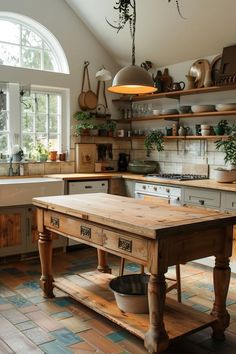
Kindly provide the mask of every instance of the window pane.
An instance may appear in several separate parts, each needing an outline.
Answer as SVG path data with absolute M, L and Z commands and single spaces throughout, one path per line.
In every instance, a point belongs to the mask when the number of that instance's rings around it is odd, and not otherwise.
M 34 126 L 33 122 L 33 118 L 32 114 L 30 114 L 26 111 L 23 112 L 22 121 L 22 131 L 25 132 L 33 132 Z
M 14 66 L 19 66 L 20 51 L 20 47 L 15 45 L 6 44 L 0 43 L 0 64 Z
M 8 127 L 8 119 L 7 112 L 2 112 L 4 111 L 0 112 L 0 131 L 6 131 Z
M 9 152 L 8 136 L 7 134 L 0 134 L 0 152 L 3 154 L 8 154 Z
M 6 20 L 0 20 L 0 41 L 2 41 L 16 44 L 20 44 L 20 25 Z
M 58 113 L 58 99 L 59 97 L 55 95 L 50 95 L 49 108 L 51 113 Z
M 31 113 L 35 112 L 35 100 L 34 96 L 28 97 L 24 97 L 24 95 L 21 99 L 21 104 L 22 102 L 21 107 L 22 111 L 29 113 Z
M 37 116 L 36 114 L 35 124 L 35 128 L 36 132 L 42 133 L 46 133 L 47 131 L 47 116 L 44 114 L 38 114 Z
M 25 48 L 26 47 L 22 48 L 22 64 L 24 67 L 37 69 L 41 69 L 41 52 L 42 51 L 33 49 Z
M 42 48 L 42 39 L 36 34 L 29 29 L 28 29 L 24 27 L 22 29 L 22 45 L 25 46 L 31 47 Z
M 32 152 L 34 145 L 34 135 L 30 134 L 23 134 L 22 137 L 22 146 L 24 153 L 26 153 L 30 154 Z
M 49 145 L 51 150 L 55 150 L 58 151 L 59 147 L 59 140 L 57 135 L 51 134 L 50 133 L 49 141 Z
M 44 51 L 44 70 L 52 71 L 56 71 L 57 69 L 57 64 L 55 58 L 50 51 Z
M 46 113 L 47 109 L 47 99 L 46 95 L 41 94 L 37 94 L 36 97 L 36 111 L 44 113 Z
M 49 118 L 49 132 L 52 133 L 57 133 L 58 131 L 58 116 L 54 114 L 51 114 Z

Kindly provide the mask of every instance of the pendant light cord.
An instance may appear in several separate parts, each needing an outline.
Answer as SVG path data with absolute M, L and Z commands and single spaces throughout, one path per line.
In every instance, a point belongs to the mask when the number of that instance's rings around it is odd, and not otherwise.
M 136 23 L 136 0 L 133 0 L 133 8 L 132 25 L 131 35 L 132 37 L 132 65 L 135 65 L 135 39 Z

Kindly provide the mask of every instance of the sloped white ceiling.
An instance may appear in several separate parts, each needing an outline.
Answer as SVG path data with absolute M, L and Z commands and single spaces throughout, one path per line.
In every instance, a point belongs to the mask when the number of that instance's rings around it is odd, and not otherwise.
M 177 12 L 175 0 L 171 0 L 170 4 L 167 0 L 136 0 L 137 7 L 136 40 L 136 63 L 139 64 L 146 60 L 150 60 L 155 66 L 160 67 L 169 65 L 189 60 L 193 60 L 216 54 L 221 53 L 223 48 L 230 45 L 236 44 L 236 0 L 179 0 L 180 9 L 183 15 L 186 19 L 182 19 Z M 117 0 L 65 0 L 69 5 L 90 29 L 101 43 L 112 55 L 117 62 L 122 66 L 131 63 L 131 39 L 128 26 L 118 33 L 107 24 L 105 18 L 112 22 L 117 18 L 118 12 L 113 9 Z

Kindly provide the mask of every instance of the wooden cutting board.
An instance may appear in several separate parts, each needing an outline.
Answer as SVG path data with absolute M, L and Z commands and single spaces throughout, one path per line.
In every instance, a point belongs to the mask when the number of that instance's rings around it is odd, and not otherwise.
M 74 172 L 95 172 L 95 163 L 97 159 L 97 153 L 96 144 L 86 144 L 76 143 L 75 146 L 75 165 L 76 171 Z

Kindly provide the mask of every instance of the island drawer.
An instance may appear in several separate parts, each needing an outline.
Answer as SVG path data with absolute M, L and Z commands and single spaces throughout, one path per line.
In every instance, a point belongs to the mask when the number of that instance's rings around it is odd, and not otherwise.
M 148 244 L 147 240 L 131 237 L 128 236 L 121 233 L 117 233 L 109 230 L 104 230 L 103 234 L 104 238 L 104 240 L 103 245 L 108 249 L 115 250 L 113 251 L 118 251 L 120 254 L 129 255 L 141 260 L 147 260 L 147 254 L 148 254 L 147 250 Z
M 97 227 L 85 221 L 81 221 L 72 217 L 66 216 L 68 215 L 62 216 L 64 215 L 58 213 L 49 211 L 44 211 L 44 222 L 45 226 L 60 233 L 70 235 L 77 238 L 81 240 L 85 240 L 85 241 L 97 244 L 102 245 L 102 228 Z
M 221 201 L 220 195 L 220 191 L 211 190 L 195 188 L 184 188 L 184 196 L 183 200 L 185 204 L 194 205 L 212 208 L 220 208 L 220 199 Z

